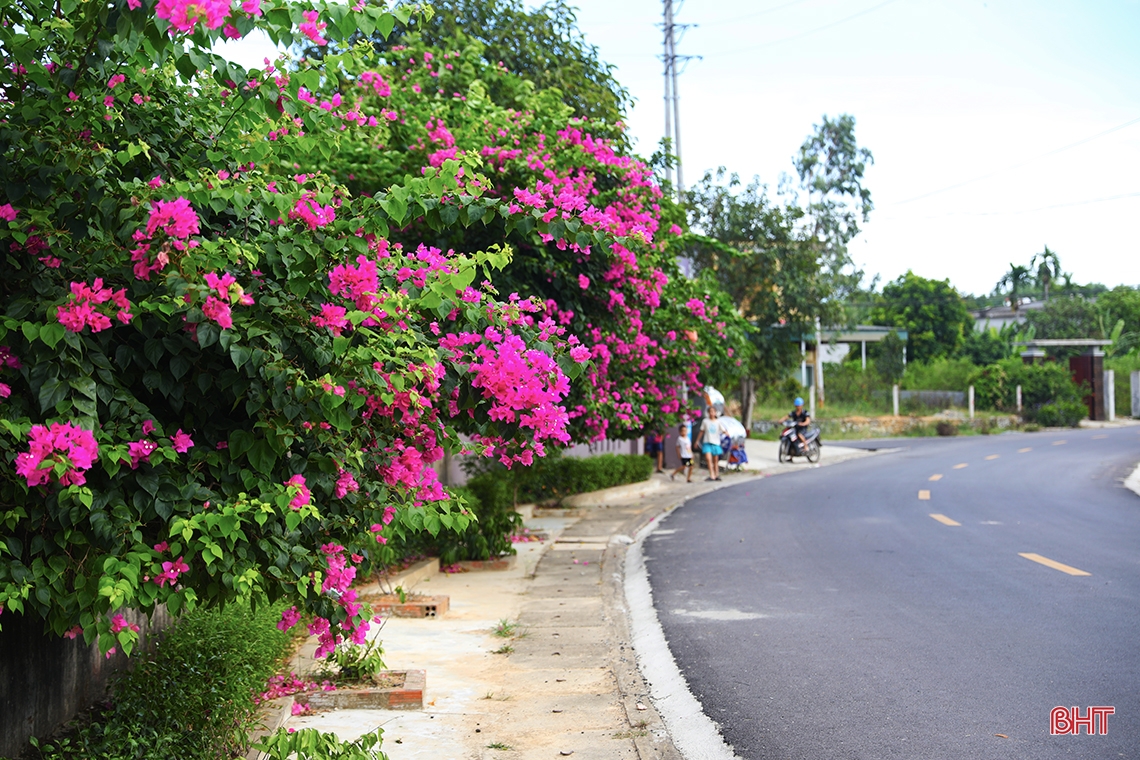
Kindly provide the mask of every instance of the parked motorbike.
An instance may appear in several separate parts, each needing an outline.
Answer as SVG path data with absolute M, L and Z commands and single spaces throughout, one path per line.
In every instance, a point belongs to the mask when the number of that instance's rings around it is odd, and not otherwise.
M 783 422 L 785 428 L 781 434 L 779 441 L 778 458 L 779 462 L 793 462 L 796 456 L 806 457 L 809 462 L 814 463 L 818 462 L 820 458 L 820 434 L 817 428 L 809 428 L 804 434 L 805 441 L 801 443 L 798 437 L 795 422 L 785 418 Z

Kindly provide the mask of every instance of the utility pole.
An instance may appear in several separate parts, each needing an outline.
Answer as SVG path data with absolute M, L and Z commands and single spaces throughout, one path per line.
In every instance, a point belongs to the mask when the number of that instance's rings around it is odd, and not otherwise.
M 665 112 L 665 137 L 676 159 L 676 186 L 678 201 L 683 196 L 684 188 L 681 154 L 679 98 L 678 89 L 678 64 L 699 56 L 681 56 L 676 53 L 676 40 L 675 29 L 683 32 L 691 25 L 674 23 L 674 0 L 664 0 L 664 44 Z M 666 178 L 672 181 L 672 170 L 666 168 Z M 677 5 L 676 11 L 680 9 L 681 1 Z
M 672 87 L 674 58 L 673 53 L 673 33 L 672 0 L 664 0 L 664 95 L 665 117 L 665 138 L 667 148 L 675 152 L 676 148 L 673 140 L 672 121 Z M 666 163 L 666 180 L 672 184 L 672 166 Z

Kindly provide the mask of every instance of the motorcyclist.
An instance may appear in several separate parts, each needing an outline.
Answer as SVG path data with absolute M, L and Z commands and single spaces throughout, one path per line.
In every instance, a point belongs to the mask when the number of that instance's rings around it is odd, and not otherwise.
M 806 445 L 806 441 L 805 434 L 811 423 L 811 419 L 810 415 L 804 408 L 804 401 L 802 397 L 796 397 L 794 400 L 795 409 L 788 416 L 788 420 L 794 423 L 796 430 L 796 437 L 799 443 L 800 450 L 802 451 Z

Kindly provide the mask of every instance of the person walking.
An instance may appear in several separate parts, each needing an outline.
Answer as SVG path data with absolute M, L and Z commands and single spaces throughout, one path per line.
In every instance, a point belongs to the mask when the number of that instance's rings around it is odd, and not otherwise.
M 663 464 L 665 436 L 657 430 L 646 431 L 645 440 L 645 454 L 654 459 L 655 465 L 655 472 L 660 473 L 664 472 Z
M 707 408 L 707 417 L 702 421 L 696 442 L 701 448 L 701 452 L 705 455 L 710 475 L 706 480 L 717 481 L 721 480 L 719 473 L 719 457 L 723 454 L 723 450 L 719 443 L 723 432 L 715 407 L 711 406 Z
M 687 425 L 683 423 L 679 426 L 676 444 L 676 449 L 681 465 L 671 473 L 671 480 L 675 479 L 676 475 L 681 474 L 688 467 L 687 482 L 692 482 L 692 470 L 693 466 L 692 461 L 693 454 L 692 443 Z

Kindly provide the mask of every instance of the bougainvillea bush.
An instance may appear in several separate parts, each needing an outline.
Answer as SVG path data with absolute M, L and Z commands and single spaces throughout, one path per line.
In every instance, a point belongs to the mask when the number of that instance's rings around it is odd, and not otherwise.
M 462 528 L 470 518 L 435 479 L 433 462 L 464 447 L 515 464 L 569 440 L 564 399 L 587 359 L 568 352 L 539 305 L 516 297 L 500 300 L 479 285 L 512 258 L 509 248 L 444 249 L 389 237 L 415 206 L 461 195 L 454 161 L 373 196 L 355 195 L 320 170 L 296 171 L 332 150 L 346 118 L 340 112 L 303 108 L 302 86 L 278 69 L 242 72 L 207 52 L 212 41 L 262 27 L 277 41 L 327 40 L 392 28 L 399 19 L 373 6 L 186 3 L 120 3 L 32 2 L 0 7 L 3 102 L 0 106 L 0 250 L 3 254 L 0 398 L 0 614 L 36 614 L 55 632 L 130 652 L 138 632 L 116 611 L 164 604 L 174 612 L 233 599 L 292 602 L 280 625 L 286 629 L 307 615 L 326 652 L 344 635 L 361 641 L 371 617 L 348 586 L 367 565 L 367 548 L 397 532 Z
M 475 228 L 453 224 L 466 213 L 461 197 L 447 197 L 416 215 L 396 234 L 410 241 L 429 240 L 441 249 L 509 243 L 517 253 L 508 265 L 490 277 L 498 291 L 536 298 L 543 306 L 543 314 L 566 328 L 571 350 L 591 360 L 585 382 L 573 384 L 567 403 L 574 440 L 632 437 L 675 418 L 683 406 L 684 386 L 734 380 L 748 328 L 713 281 L 682 278 L 676 265 L 685 213 L 663 193 L 648 165 L 625 149 L 621 124 L 575 117 L 560 90 L 537 90 L 530 81 L 486 60 L 481 44 L 461 34 L 444 47 L 427 45 L 413 32 L 375 57 L 371 46 L 346 47 L 335 71 L 316 62 L 301 62 L 295 75 L 312 89 L 302 109 L 330 109 L 346 118 L 339 149 L 323 165 L 358 194 L 381 193 L 396 176 L 415 176 L 453 160 L 464 162 L 459 182 L 469 192 L 505 205 L 506 214 L 487 214 Z
M 54 632 L 130 652 L 138 636 L 120 608 L 184 610 L 236 600 L 288 603 L 281 629 L 307 619 L 326 653 L 341 639 L 362 640 L 372 619 L 349 586 L 389 537 L 465 528 L 472 516 L 437 481 L 433 465 L 447 452 L 483 454 L 515 467 L 575 439 L 640 429 L 654 414 L 679 412 L 678 386 L 709 362 L 731 366 L 731 320 L 696 283 L 671 277 L 669 208 L 645 167 L 571 119 L 557 97 L 518 84 L 518 106 L 480 100 L 480 77 L 505 76 L 455 52 L 389 51 L 383 59 L 351 39 L 387 34 L 409 14 L 369 4 L 204 0 L 30 1 L 0 6 L 0 256 L 0 614 L 35 614 Z M 208 52 L 222 38 L 241 38 L 257 27 L 285 45 L 302 42 L 326 51 L 320 59 L 245 71 Z

